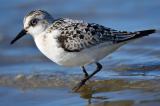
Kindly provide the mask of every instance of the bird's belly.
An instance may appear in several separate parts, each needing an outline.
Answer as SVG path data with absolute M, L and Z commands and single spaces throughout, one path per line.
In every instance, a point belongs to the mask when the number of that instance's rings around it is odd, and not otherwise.
M 112 46 L 111 48 L 107 46 L 105 47 L 94 49 L 96 48 L 88 48 L 83 50 L 79 52 L 67 52 L 62 49 L 58 48 L 56 49 L 58 50 L 54 50 L 52 51 L 57 51 L 58 53 L 58 55 L 55 55 L 51 54 L 53 55 L 48 54 L 48 58 L 49 58 L 56 63 L 60 65 L 72 67 L 78 66 L 82 66 L 96 62 L 97 62 L 102 59 L 106 56 L 110 54 L 120 47 L 119 45 L 114 45 L 116 46 Z
M 62 53 L 61 59 L 60 57 L 57 62 L 57 63 L 64 66 L 68 66 L 72 67 L 79 66 L 83 66 L 90 63 L 91 61 L 91 60 L 90 56 L 87 56 L 86 54 L 79 52 L 66 52 Z
M 99 46 L 95 46 L 90 48 L 87 48 L 79 52 L 68 52 L 64 50 L 64 49 L 60 47 L 55 44 L 53 44 L 54 41 L 51 43 L 47 42 L 45 43 L 44 41 L 40 42 L 40 40 L 35 40 L 37 46 L 42 53 L 51 60 L 56 63 L 60 65 L 72 67 L 79 66 L 84 66 L 84 65 L 96 62 L 100 60 L 117 49 L 117 48 L 121 46 L 119 45 L 116 46 L 103 44 L 102 45 L 100 44 Z
M 82 66 L 96 62 L 97 62 L 102 59 L 106 56 L 110 54 L 116 50 L 122 45 L 124 44 L 112 45 L 113 46 L 109 45 L 104 45 L 106 44 L 102 45 L 104 44 L 97 46 L 89 48 L 87 48 L 79 52 L 66 52 L 62 53 L 61 59 L 63 60 L 58 62 L 60 63 L 59 64 L 66 66 Z
M 61 48 L 55 48 L 53 49 L 48 50 L 40 49 L 40 50 L 44 55 L 54 62 L 60 65 L 64 66 L 73 67 L 78 66 L 82 66 L 88 63 L 90 63 L 91 59 L 90 56 L 86 56 L 85 54 L 77 52 L 67 52 L 65 51 Z

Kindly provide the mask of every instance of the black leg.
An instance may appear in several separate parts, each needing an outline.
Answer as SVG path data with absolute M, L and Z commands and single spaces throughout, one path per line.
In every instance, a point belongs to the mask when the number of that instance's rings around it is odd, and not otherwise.
M 81 67 L 83 72 L 84 72 L 85 77 L 83 78 L 87 78 L 89 75 L 86 70 L 84 66 Z
M 85 83 L 87 80 L 88 80 L 98 72 L 102 69 L 102 65 L 101 64 L 97 62 L 96 64 L 97 66 L 95 71 L 90 75 L 82 80 L 77 86 L 73 88 L 74 91 L 78 91 Z

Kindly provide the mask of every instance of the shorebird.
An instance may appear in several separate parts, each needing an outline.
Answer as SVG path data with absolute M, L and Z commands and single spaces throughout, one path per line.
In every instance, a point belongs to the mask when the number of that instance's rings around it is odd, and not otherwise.
M 103 26 L 98 24 L 92 23 L 88 23 L 83 21 L 70 19 L 68 18 L 61 18 L 55 19 L 47 12 L 43 10 L 35 10 L 28 13 L 24 18 L 24 22 L 23 20 L 24 27 L 20 33 L 11 41 L 11 45 L 12 44 L 25 35 L 28 34 L 32 35 L 36 44 L 36 45 L 41 52 L 47 57 L 54 62 L 60 65 L 64 66 L 73 67 L 77 67 L 77 66 L 81 67 L 85 77 L 83 78 L 81 82 L 77 84 L 74 88 L 75 91 L 79 90 L 86 82 L 88 80 L 98 72 L 102 69 L 102 65 L 98 62 L 102 59 L 116 50 L 120 47 L 129 42 L 135 39 L 143 37 L 156 32 L 157 30 L 153 29 L 131 32 L 114 30 L 114 29 Z M 96 70 L 92 72 L 89 76 L 85 67 L 85 66 L 92 63 L 97 65 L 96 66 Z

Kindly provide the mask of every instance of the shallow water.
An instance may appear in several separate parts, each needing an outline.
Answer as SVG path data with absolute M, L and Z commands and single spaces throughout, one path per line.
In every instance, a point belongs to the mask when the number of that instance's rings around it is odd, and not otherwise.
M 68 68 L 59 66 L 53 63 L 40 53 L 34 44 L 33 39 L 29 36 L 24 37 L 12 46 L 8 45 L 20 30 L 22 26 L 22 21 L 25 14 L 31 10 L 39 8 L 44 9 L 51 13 L 55 18 L 62 17 L 67 17 L 75 19 L 82 19 L 88 22 L 92 22 L 101 24 L 115 29 L 133 31 L 154 28 L 160 29 L 160 21 L 159 23 L 160 16 L 159 12 L 160 8 L 160 4 L 159 0 L 145 1 L 147 0 L 135 0 L 131 1 L 123 0 L 83 0 L 79 1 L 73 0 L 63 0 L 53 1 L 49 0 L 21 1 L 20 0 L 14 1 L 0 0 L 0 7 L 1 16 L 0 25 L 0 97 L 0 106 L 22 106 L 26 106 L 30 105 L 37 106 L 106 106 L 160 106 L 160 61 L 159 34 L 152 34 L 151 36 L 140 39 L 130 43 L 122 47 L 118 50 L 101 61 L 103 65 L 103 69 L 92 79 L 77 93 L 72 92 L 72 88 L 82 79 L 83 75 L 79 68 Z M 95 66 L 91 65 L 87 67 L 90 73 L 91 73 Z

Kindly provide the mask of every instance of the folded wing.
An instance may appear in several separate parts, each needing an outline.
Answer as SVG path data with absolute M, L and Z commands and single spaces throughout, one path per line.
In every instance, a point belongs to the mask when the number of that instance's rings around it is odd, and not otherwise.
M 68 19 L 60 19 L 56 21 L 55 21 L 53 25 L 56 28 L 60 30 L 61 30 L 61 34 L 57 39 L 61 46 L 65 51 L 72 52 L 78 52 L 86 48 L 92 47 L 105 42 L 105 43 L 114 44 L 138 38 L 148 35 L 155 32 L 155 30 L 149 30 L 133 32 L 119 31 L 96 24 L 92 23 L 87 23 L 80 21 Z

